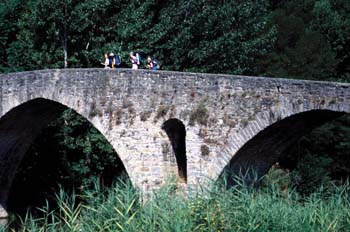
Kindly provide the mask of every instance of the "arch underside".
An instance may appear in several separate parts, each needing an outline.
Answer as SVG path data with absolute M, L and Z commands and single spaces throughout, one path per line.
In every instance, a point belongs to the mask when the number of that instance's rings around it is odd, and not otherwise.
M 172 118 L 163 123 L 162 128 L 167 134 L 172 146 L 175 156 L 177 162 L 179 177 L 186 182 L 187 180 L 187 169 L 186 148 L 186 130 L 184 125 L 180 120 L 173 118 Z
M 16 174 L 16 171 L 27 151 L 41 131 L 47 127 L 50 122 L 60 116 L 64 110 L 68 109 L 66 106 L 54 101 L 41 98 L 36 98 L 38 99 L 31 100 L 14 108 L 5 114 L 0 120 L 0 204 L 3 208 L 7 209 L 7 202 L 12 183 Z
M 339 117 L 345 114 L 345 112 L 337 112 L 329 110 L 313 110 L 296 114 L 288 117 L 275 123 L 261 131 L 241 147 L 237 153 L 233 157 L 220 175 L 222 178 L 224 175 L 227 179 L 227 183 L 229 186 L 236 183 L 233 176 L 239 176 L 244 178 L 248 183 L 260 178 L 267 173 L 271 166 L 280 160 L 286 155 L 286 151 L 302 137 L 323 124 Z

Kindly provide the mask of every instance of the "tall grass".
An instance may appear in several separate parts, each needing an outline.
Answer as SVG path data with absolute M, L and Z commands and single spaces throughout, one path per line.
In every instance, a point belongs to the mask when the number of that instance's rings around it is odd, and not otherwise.
M 47 206 L 41 209 L 44 215 L 40 218 L 34 218 L 29 214 L 23 218 L 17 230 L 6 228 L 10 231 L 97 231 L 182 231 L 310 231 L 350 231 L 350 205 L 349 182 L 340 187 L 334 187 L 334 192 L 324 195 L 322 189 L 303 199 L 298 193 L 288 190 L 282 190 L 273 183 L 259 190 L 243 186 L 236 186 L 228 190 L 219 186 L 214 186 L 208 194 L 203 195 L 197 194 L 185 198 L 182 194 L 177 194 L 173 185 L 168 185 L 158 191 L 149 200 L 143 200 L 139 192 L 132 188 L 130 183 L 118 183 L 108 191 L 101 191 L 98 187 L 85 193 L 81 196 L 73 195 L 69 196 L 62 191 L 57 194 L 58 205 L 57 209 L 51 209 Z M 78 204 L 77 197 L 84 199 Z

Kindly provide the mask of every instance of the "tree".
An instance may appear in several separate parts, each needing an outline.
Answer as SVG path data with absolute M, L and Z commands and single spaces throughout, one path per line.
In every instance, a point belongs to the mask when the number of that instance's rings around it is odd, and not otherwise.
M 350 69 L 349 62 L 349 40 L 348 35 L 350 31 L 349 26 L 349 13 L 350 5 L 348 1 L 344 0 L 339 0 L 333 1 L 323 0 L 317 1 L 313 0 L 303 1 L 299 0 L 293 1 L 284 1 L 272 1 L 274 5 L 274 9 L 271 15 L 271 19 L 269 23 L 270 27 L 277 26 L 278 32 L 278 38 L 273 52 L 266 57 L 262 62 L 262 66 L 265 67 L 264 75 L 292 78 L 297 78 L 321 80 L 335 80 L 347 81 Z
M 26 11 L 19 16 L 21 16 L 18 22 L 19 32 L 15 41 L 9 45 L 10 57 L 10 64 L 20 70 L 67 67 L 95 66 L 99 64 L 98 57 L 103 55 L 103 48 L 105 44 L 112 43 L 115 37 L 112 33 L 114 29 L 113 23 L 110 19 L 114 13 L 118 13 L 118 3 L 114 1 L 88 0 L 83 1 L 67 0 L 63 1 L 41 0 L 31 0 L 26 3 Z
M 59 154 L 61 165 L 61 175 L 67 180 L 69 184 L 82 185 L 90 185 L 93 179 L 98 179 L 102 183 L 110 185 L 115 177 L 121 174 L 125 171 L 124 166 L 112 147 L 100 132 L 92 126 L 92 124 L 82 117 L 71 110 L 66 110 L 62 115 L 62 116 L 52 123 L 48 129 L 51 135 L 50 144 L 57 143 L 58 147 L 57 151 Z
M 350 81 L 350 36 L 349 38 L 350 30 L 350 2 L 345 0 L 337 0 L 333 1 L 325 0 L 320 0 L 315 3 L 312 13 L 315 16 L 311 22 L 310 28 L 321 33 L 325 36 L 331 47 L 333 52 L 336 54 L 336 58 L 338 62 L 335 72 L 335 78 Z
M 36 21 L 33 17 L 32 9 L 34 8 L 35 1 L 27 1 L 23 6 L 23 12 L 18 16 L 20 16 L 16 23 L 17 30 L 18 30 L 14 41 L 10 43 L 7 49 L 8 63 L 11 69 L 15 71 L 21 71 L 31 69 L 35 69 L 39 67 L 44 67 L 51 61 L 42 59 L 47 54 L 41 55 L 37 48 L 42 46 L 47 48 L 47 43 L 42 43 L 46 38 L 41 34 L 37 34 L 31 25 L 34 25 Z M 42 39 L 36 43 L 35 38 Z M 46 51 L 50 53 L 50 50 Z
M 62 1 L 46 0 L 38 0 L 35 6 L 34 17 L 36 19 L 37 23 L 36 31 L 45 35 L 45 38 L 52 43 L 58 43 L 55 45 L 61 47 L 63 51 L 64 61 L 64 68 L 68 67 L 69 58 L 68 56 L 70 47 L 75 47 L 78 45 L 76 43 L 84 44 L 83 41 L 78 40 L 77 34 L 82 32 L 86 26 L 87 23 L 85 19 L 86 15 L 86 11 L 84 11 L 84 4 L 88 4 L 88 1 L 84 1 L 66 0 Z M 74 54 L 73 51 L 69 53 Z M 74 56 L 73 54 L 71 60 Z
M 21 6 L 23 6 L 21 0 L 5 0 L 0 3 L 0 32 L 1 30 L 0 39 L 0 73 L 10 71 L 10 68 L 8 62 L 8 52 L 7 50 L 11 42 L 16 39 L 16 35 L 18 32 L 17 21 L 22 11 L 23 10 Z
M 274 30 L 265 30 L 265 26 L 267 19 L 267 5 L 265 1 L 208 1 L 204 0 L 200 1 L 190 1 L 178 0 L 169 2 L 161 9 L 158 23 L 154 25 L 151 36 L 151 44 L 154 51 L 169 69 L 208 72 L 230 73 L 241 74 L 258 74 L 259 68 L 256 64 L 256 60 L 267 53 L 274 40 Z

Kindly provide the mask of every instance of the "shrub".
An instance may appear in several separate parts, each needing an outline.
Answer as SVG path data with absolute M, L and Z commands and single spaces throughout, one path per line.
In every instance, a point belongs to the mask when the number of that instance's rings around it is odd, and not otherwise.
M 208 156 L 210 152 L 210 151 L 207 145 L 203 144 L 203 146 L 202 144 L 200 148 L 201 150 L 201 155 L 204 156 Z
M 191 112 L 189 120 L 189 125 L 192 126 L 194 126 L 196 122 L 197 123 L 201 125 L 207 125 L 207 123 L 209 116 L 208 111 L 202 102 L 196 109 Z

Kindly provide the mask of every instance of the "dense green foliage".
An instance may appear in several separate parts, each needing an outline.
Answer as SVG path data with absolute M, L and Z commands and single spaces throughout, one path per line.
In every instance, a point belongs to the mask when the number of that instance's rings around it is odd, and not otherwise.
M 123 66 L 130 65 L 128 55 L 129 51 L 140 51 L 143 56 L 150 55 L 159 59 L 164 69 L 174 70 L 275 76 L 293 78 L 349 81 L 350 3 L 346 0 L 310 0 L 306 1 L 268 0 L 250 0 L 246 1 L 236 0 L 227 1 L 191 0 L 176 0 L 170 1 L 148 0 L 144 1 L 132 0 L 84 0 L 80 1 L 72 0 L 57 1 L 47 0 L 3 0 L 0 4 L 0 72 L 4 72 L 50 68 L 77 67 L 101 67 L 104 53 L 109 52 L 119 53 L 124 61 Z
M 156 36 L 151 43 L 160 58 L 169 69 L 182 70 L 244 74 L 252 74 L 257 73 L 258 69 L 255 61 L 267 53 L 272 43 L 274 36 L 273 29 L 264 31 L 268 15 L 266 2 L 253 0 L 247 1 L 195 1 L 181 0 L 179 1 L 172 1 L 164 6 L 160 12 L 160 17 L 154 27 L 152 34 Z
M 67 184 L 69 183 L 77 186 L 82 185 L 91 185 L 91 179 L 97 179 L 101 183 L 110 186 L 112 183 L 112 178 L 122 173 L 125 169 L 120 159 L 113 148 L 105 138 L 91 123 L 81 116 L 71 110 L 66 110 L 60 117 L 49 126 L 46 136 L 47 140 L 44 147 L 50 147 L 56 143 L 58 147 L 51 152 L 59 152 L 57 156 L 61 158 L 62 165 L 65 169 L 64 172 L 58 174 L 64 179 L 68 179 Z
M 75 196 L 69 196 L 60 191 L 57 195 L 59 208 L 53 209 L 49 207 L 43 207 L 44 217 L 34 219 L 29 215 L 23 219 L 21 224 L 16 227 L 16 231 L 167 231 L 247 231 L 350 231 L 350 198 L 348 188 L 348 184 L 336 189 L 334 193 L 323 199 L 321 190 L 302 200 L 297 193 L 289 191 L 281 191 L 272 184 L 258 191 L 241 186 L 227 190 L 215 187 L 208 194 L 190 196 L 186 200 L 182 194 L 178 194 L 171 183 L 158 191 L 152 199 L 141 201 L 140 193 L 132 189 L 130 184 L 119 184 L 105 193 L 98 188 L 84 192 L 83 197 L 87 200 L 83 203 L 78 203 Z
M 265 75 L 320 80 L 340 80 L 349 81 L 349 72 L 350 68 L 349 61 L 349 46 L 350 40 L 349 36 L 350 28 L 350 5 L 349 1 L 335 0 L 337 1 L 321 0 L 296 0 L 294 1 L 274 1 L 270 24 L 277 25 L 278 31 L 277 41 L 274 50 L 263 63 L 265 68 Z

